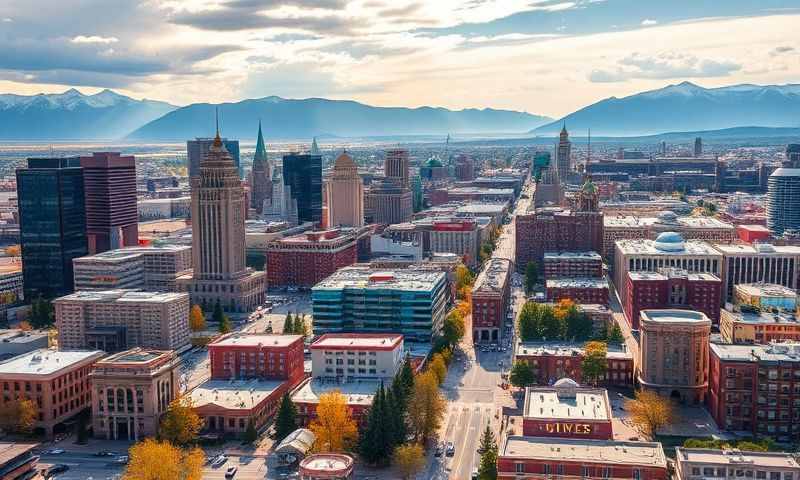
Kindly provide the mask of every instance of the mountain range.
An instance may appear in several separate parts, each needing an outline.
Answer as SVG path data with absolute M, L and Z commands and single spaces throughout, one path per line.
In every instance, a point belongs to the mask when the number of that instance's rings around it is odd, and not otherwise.
M 651 135 L 666 132 L 697 130 L 716 130 L 743 126 L 788 127 L 799 127 L 800 123 L 797 113 L 800 108 L 800 85 L 770 85 L 764 86 L 745 84 L 715 88 L 704 88 L 689 82 L 678 84 L 621 98 L 612 97 L 583 108 L 553 122 L 534 129 L 530 132 L 539 135 L 555 135 L 565 124 L 570 132 L 584 132 L 591 128 L 592 135 L 621 136 Z
M 444 136 L 450 133 L 480 133 L 525 131 L 551 121 L 551 118 L 516 111 L 489 109 L 467 109 L 455 111 L 443 108 L 425 107 L 414 108 L 370 106 L 353 101 L 316 98 L 298 99 L 286 99 L 274 96 L 218 105 L 222 135 L 233 138 L 253 138 L 259 119 L 270 138 L 308 138 L 312 136 L 360 137 L 366 136 L 436 134 Z M 214 131 L 215 105 L 203 103 L 179 108 L 141 127 L 127 137 L 132 140 L 182 140 L 198 136 L 210 136 Z
M 93 95 L 85 95 L 74 89 L 58 94 L 40 94 L 29 96 L 9 94 L 0 94 L 0 140 L 110 140 L 122 138 L 137 128 L 173 110 L 177 107 L 164 102 L 147 100 L 136 100 L 107 89 Z

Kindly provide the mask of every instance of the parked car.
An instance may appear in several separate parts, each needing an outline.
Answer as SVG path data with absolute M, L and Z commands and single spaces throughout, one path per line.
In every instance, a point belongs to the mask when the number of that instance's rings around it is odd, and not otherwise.
M 443 455 L 444 451 L 443 445 L 440 443 L 439 443 L 436 448 L 434 453 L 435 457 L 440 457 Z
M 64 453 L 65 451 L 64 449 L 56 448 L 48 450 L 44 453 L 48 454 L 53 455 L 59 455 Z
M 449 458 L 450 457 L 454 456 L 455 452 L 455 448 L 453 443 L 451 442 L 447 442 L 446 450 L 446 454 Z
M 106 451 L 102 450 L 104 451 L 99 451 L 95 453 L 94 452 L 94 456 L 101 457 L 115 457 L 118 455 L 115 453 L 110 451 Z
M 233 478 L 239 469 L 235 466 L 231 466 L 229 467 L 228 467 L 225 473 L 225 478 Z
M 62 464 L 58 464 L 52 466 L 44 472 L 44 477 L 49 478 L 60 473 L 63 473 L 69 470 L 69 466 Z
M 223 454 L 219 454 L 211 463 L 212 467 L 218 467 L 224 464 L 229 459 Z

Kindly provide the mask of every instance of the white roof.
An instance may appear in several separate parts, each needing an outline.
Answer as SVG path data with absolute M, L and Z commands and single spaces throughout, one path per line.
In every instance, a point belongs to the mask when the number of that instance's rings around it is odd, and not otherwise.
M 375 394 L 381 385 L 381 381 L 375 380 L 364 380 L 341 383 L 334 381 L 328 381 L 312 378 L 304 384 L 293 393 L 291 398 L 293 402 L 310 403 L 318 403 L 321 395 L 338 389 L 346 398 L 349 405 L 370 405 Z
M 781 452 L 753 452 L 747 451 L 693 448 L 676 447 L 676 460 L 680 462 L 688 462 L 709 465 L 732 466 L 745 465 L 751 468 L 765 467 L 795 469 L 800 473 L 800 465 L 791 453 Z
M 524 459 L 539 459 L 561 461 L 586 462 L 617 465 L 644 465 L 666 468 L 666 458 L 660 443 L 652 442 L 638 442 L 603 440 L 573 439 L 549 437 L 508 436 L 499 456 Z
M 362 348 L 366 349 L 375 348 L 384 348 L 389 347 L 396 343 L 398 347 L 403 338 L 401 334 L 325 334 L 312 344 L 310 348 L 350 348 L 355 349 Z
M 79 302 L 113 302 L 124 303 L 128 302 L 135 303 L 166 303 L 176 301 L 184 298 L 188 299 L 188 293 L 178 292 L 150 292 L 119 289 L 114 290 L 94 291 L 80 291 L 59 298 L 54 301 L 58 302 L 62 301 Z
M 653 255 L 676 256 L 712 256 L 719 257 L 723 256 L 708 243 L 700 240 L 686 240 L 683 244 L 683 249 L 679 250 L 664 250 L 657 248 L 656 241 L 648 239 L 627 239 L 615 241 L 617 248 L 624 254 Z
M 0 375 L 7 374 L 38 375 L 48 375 L 71 367 L 76 364 L 83 362 L 89 359 L 102 357 L 106 354 L 100 350 L 84 351 L 59 351 L 47 349 L 38 349 L 12 358 L 0 363 Z
M 274 393 L 284 382 L 275 380 L 210 380 L 201 384 L 191 391 L 190 395 L 195 407 L 200 408 L 207 405 L 217 405 L 223 408 L 235 410 L 242 409 L 251 409 Z
M 691 310 L 667 309 L 645 309 L 641 311 L 641 319 L 663 323 L 695 322 L 700 323 L 706 323 L 711 324 L 710 320 L 704 313 Z
M 262 334 L 234 333 L 223 337 L 211 343 L 210 346 L 242 346 L 285 347 L 290 345 L 303 337 L 300 335 Z
M 545 419 L 603 420 L 610 420 L 608 398 L 605 390 L 601 389 L 558 387 L 552 388 L 528 388 L 526 392 L 526 399 L 524 416 L 528 418 Z

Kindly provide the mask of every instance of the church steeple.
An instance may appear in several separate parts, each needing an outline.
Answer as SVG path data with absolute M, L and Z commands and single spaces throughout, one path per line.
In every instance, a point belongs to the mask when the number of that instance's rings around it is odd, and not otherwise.
M 264 141 L 262 132 L 261 121 L 259 120 L 258 134 L 256 148 L 253 160 L 254 169 L 258 165 L 266 165 L 267 161 L 267 154 Z
M 313 137 L 310 153 L 313 155 L 319 155 L 321 154 L 319 148 L 317 144 L 316 137 Z

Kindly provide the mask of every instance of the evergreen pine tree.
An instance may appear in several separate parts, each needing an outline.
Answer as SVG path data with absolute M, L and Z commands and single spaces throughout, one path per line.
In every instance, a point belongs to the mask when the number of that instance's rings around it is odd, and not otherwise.
M 389 420 L 388 424 L 390 429 L 393 434 L 393 448 L 404 443 L 407 433 L 405 418 L 405 410 L 397 397 L 393 388 L 386 388 L 386 403 L 389 414 Z
M 373 465 L 379 463 L 383 458 L 383 453 L 381 449 L 381 440 L 383 425 L 381 424 L 383 417 L 383 394 L 383 387 L 381 384 L 381 388 L 376 392 L 367 416 L 367 423 L 361 433 L 359 441 L 359 452 L 364 460 L 368 463 Z
M 247 428 L 243 435 L 243 440 L 248 443 L 254 443 L 258 438 L 258 433 L 255 427 L 255 424 L 251 418 L 248 422 Z
M 292 316 L 290 312 L 287 312 L 287 314 L 284 322 L 283 333 L 286 334 L 292 334 L 294 331 L 294 322 Z
M 275 433 L 274 437 L 277 444 L 297 428 L 296 419 L 297 411 L 287 391 L 283 396 L 276 416 L 275 425 Z
M 214 307 L 212 320 L 218 324 L 221 324 L 224 320 L 224 313 L 221 305 L 219 301 L 218 299 Z
M 481 458 L 478 471 L 478 478 L 481 480 L 496 480 L 497 476 L 497 447 L 493 432 L 488 424 L 481 438 L 479 452 L 481 452 Z
M 479 452 L 484 453 L 492 448 L 496 448 L 496 444 L 495 442 L 494 435 L 489 425 L 488 424 L 482 435 L 480 440 L 479 447 Z
M 394 450 L 395 442 L 395 434 L 392 430 L 393 419 L 392 418 L 392 409 L 386 394 L 386 390 L 382 384 L 378 391 L 378 395 L 380 398 L 380 408 L 377 415 L 378 423 L 378 450 L 380 455 L 379 462 L 387 465 Z
M 407 355 L 402 365 L 400 370 L 395 377 L 393 386 L 394 392 L 404 412 L 406 407 L 408 397 L 413 390 L 414 384 L 414 372 L 411 365 L 410 357 Z

